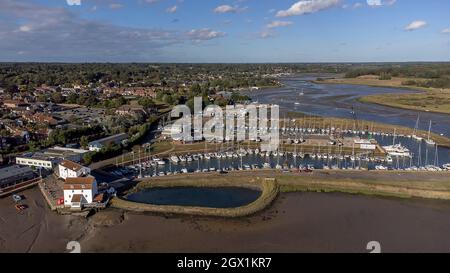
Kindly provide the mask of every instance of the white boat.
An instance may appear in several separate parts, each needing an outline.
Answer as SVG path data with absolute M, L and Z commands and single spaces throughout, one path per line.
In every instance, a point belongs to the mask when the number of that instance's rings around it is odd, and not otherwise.
M 374 169 L 379 170 L 387 170 L 388 168 L 382 165 L 378 165 L 374 167 L 376 168 Z
M 419 136 L 418 137 L 417 132 L 419 128 L 420 119 L 420 115 L 418 115 L 416 123 L 412 136 L 412 138 L 418 141 L 422 141 L 423 139 L 424 138 Z
M 394 144 L 396 145 L 383 146 L 383 148 L 389 156 L 406 157 L 411 157 L 411 153 L 410 153 L 409 149 L 408 149 L 400 144 Z
M 450 162 L 449 164 L 445 164 L 442 166 L 444 170 L 450 171 Z
M 436 145 L 435 140 L 434 142 L 431 138 L 431 129 L 432 121 L 430 120 L 428 135 L 428 138 L 425 140 L 426 144 L 431 145 Z
M 271 165 L 270 164 L 266 162 L 265 164 L 264 162 L 263 168 L 268 169 L 272 168 L 271 167 Z
M 181 160 L 177 157 L 179 156 L 171 156 L 170 159 L 173 163 L 179 163 L 180 161 Z
M 428 171 L 435 172 L 440 170 L 440 168 L 432 165 L 429 165 L 425 166 L 425 169 Z

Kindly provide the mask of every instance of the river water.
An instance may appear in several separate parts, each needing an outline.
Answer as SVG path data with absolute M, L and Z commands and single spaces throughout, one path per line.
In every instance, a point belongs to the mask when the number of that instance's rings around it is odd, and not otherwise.
M 324 116 L 352 119 L 352 106 L 358 119 L 391 124 L 414 128 L 418 117 L 420 115 L 419 129 L 428 131 L 430 119 L 433 122 L 432 131 L 450 137 L 450 115 L 435 113 L 401 109 L 373 104 L 360 103 L 356 100 L 362 96 L 379 94 L 406 93 L 416 92 L 411 90 L 392 88 L 376 87 L 355 85 L 337 84 L 317 84 L 310 81 L 317 79 L 316 76 L 309 75 L 280 79 L 284 86 L 279 88 L 248 92 L 247 94 L 256 102 L 268 104 L 276 104 L 280 105 L 281 115 L 286 112 L 296 112 Z M 304 94 L 303 96 L 298 95 L 303 90 Z M 386 95 L 386 99 L 389 99 L 389 95 Z

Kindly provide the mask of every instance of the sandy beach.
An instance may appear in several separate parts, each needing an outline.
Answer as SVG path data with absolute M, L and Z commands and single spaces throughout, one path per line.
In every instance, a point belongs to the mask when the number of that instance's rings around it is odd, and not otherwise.
M 71 216 L 59 216 L 50 211 L 45 205 L 40 194 L 36 188 L 23 193 L 30 208 L 22 214 L 18 214 L 9 198 L 0 200 L 0 252 L 64 252 L 68 241 L 79 240 L 83 252 L 211 252 L 367 252 L 366 247 L 367 242 L 375 240 L 381 243 L 383 252 L 450 252 L 450 202 L 430 200 L 403 200 L 341 194 L 297 193 L 282 194 L 271 208 L 252 217 L 233 219 L 151 215 L 125 212 L 119 210 L 111 209 L 97 214 L 88 219 Z

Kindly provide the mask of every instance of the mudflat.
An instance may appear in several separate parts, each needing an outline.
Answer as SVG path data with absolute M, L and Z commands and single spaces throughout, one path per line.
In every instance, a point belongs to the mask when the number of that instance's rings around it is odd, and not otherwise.
M 0 199 L 0 252 L 64 252 L 67 242 L 75 240 L 80 242 L 82 252 L 283 252 L 367 252 L 366 246 L 369 241 L 379 241 L 384 252 L 450 252 L 450 202 L 431 200 L 408 200 L 380 198 L 342 194 L 304 193 L 283 193 L 269 209 L 254 216 L 237 219 L 231 219 L 139 214 L 110 209 L 95 215 L 88 219 L 71 216 L 58 216 L 45 207 L 44 202 L 36 189 L 25 191 L 26 203 L 31 207 L 23 214 L 17 214 L 10 199 Z

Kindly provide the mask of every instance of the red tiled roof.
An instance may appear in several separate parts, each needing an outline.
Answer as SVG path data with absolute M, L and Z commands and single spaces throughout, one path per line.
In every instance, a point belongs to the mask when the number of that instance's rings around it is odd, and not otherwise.
M 68 178 L 67 177 L 63 187 L 64 190 L 82 190 L 86 189 L 88 190 L 92 189 L 92 186 L 95 181 L 95 178 L 91 176 L 87 176 L 89 177 Z
M 65 160 L 61 162 L 60 165 L 64 167 L 74 171 L 78 171 L 82 169 L 83 167 L 83 166 L 79 164 L 68 160 Z

